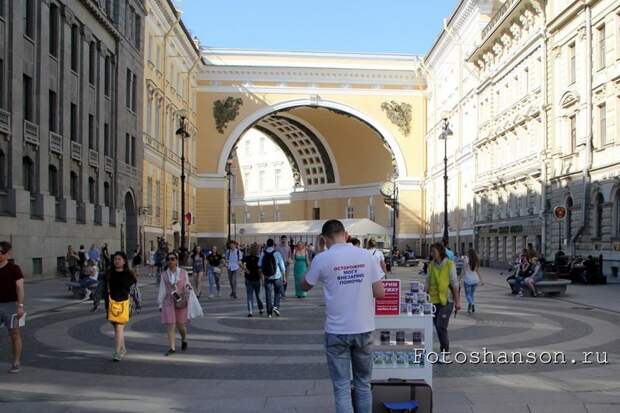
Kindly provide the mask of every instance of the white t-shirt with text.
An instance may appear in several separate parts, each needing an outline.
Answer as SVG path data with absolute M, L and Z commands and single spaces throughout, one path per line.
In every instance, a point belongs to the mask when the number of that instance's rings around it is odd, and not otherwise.
M 383 278 L 383 273 L 376 260 L 368 251 L 345 243 L 333 245 L 327 250 L 315 257 L 305 278 L 308 283 L 314 286 L 319 281 L 323 282 L 326 305 L 326 313 L 325 332 L 332 334 L 356 334 L 369 332 L 375 330 L 374 313 L 374 301 L 372 289 L 372 284 Z

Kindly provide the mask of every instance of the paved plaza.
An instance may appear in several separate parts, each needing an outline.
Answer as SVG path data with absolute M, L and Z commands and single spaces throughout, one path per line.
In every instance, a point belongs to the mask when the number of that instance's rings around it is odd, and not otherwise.
M 154 281 L 149 279 L 143 288 L 146 304 L 142 312 L 132 320 L 127 333 L 128 356 L 120 363 L 112 363 L 112 332 L 101 310 L 90 314 L 88 304 L 67 298 L 60 279 L 51 279 L 27 284 L 29 309 L 33 314 L 24 332 L 25 344 L 24 368 L 19 375 L 7 375 L 9 356 L 6 335 L 0 342 L 0 412 L 98 412 L 113 411 L 142 412 L 333 412 L 333 400 L 322 346 L 323 302 L 320 291 L 313 291 L 307 299 L 286 298 L 282 306 L 282 317 L 270 319 L 263 317 L 246 318 L 244 299 L 230 300 L 226 288 L 216 300 L 202 299 L 207 316 L 191 324 L 189 351 L 169 357 L 162 356 L 166 350 L 165 337 L 156 306 Z M 605 298 L 608 291 L 618 292 L 620 286 L 572 286 L 564 299 L 511 297 L 496 270 L 484 270 L 488 283 L 479 290 L 477 311 L 474 316 L 463 312 L 451 321 L 450 333 L 454 351 L 479 351 L 484 347 L 494 351 L 564 351 L 568 365 L 494 365 L 488 364 L 438 365 L 434 367 L 435 413 L 471 413 L 618 412 L 620 408 L 620 315 L 616 303 Z M 583 351 L 608 352 L 606 365 L 571 364 L 570 359 L 581 360 Z M 399 270 L 397 276 L 406 280 L 419 277 L 415 269 Z

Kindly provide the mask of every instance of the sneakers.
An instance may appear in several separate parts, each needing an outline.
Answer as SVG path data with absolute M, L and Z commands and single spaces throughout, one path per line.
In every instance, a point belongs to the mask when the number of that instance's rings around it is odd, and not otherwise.
M 276 307 L 273 308 L 273 313 L 277 316 L 279 317 L 281 315 L 279 309 Z
M 213 294 L 209 294 L 208 298 L 210 299 L 214 298 L 214 295 Z
M 117 352 L 114 352 L 112 358 L 113 361 L 116 362 L 120 362 L 122 358 L 122 357 L 121 353 Z
M 165 356 L 169 356 L 177 352 L 173 349 L 169 349 L 164 355 Z
M 442 351 L 441 355 L 438 360 L 437 363 L 442 364 L 451 364 L 452 362 L 451 355 L 448 353 L 443 353 Z
M 259 314 L 262 315 L 264 314 L 264 311 L 263 310 L 259 310 Z
M 470 313 L 472 312 L 472 304 L 468 304 L 467 312 Z
M 254 317 L 253 316 L 253 314 L 252 313 L 248 313 L 247 317 L 250 318 Z
M 186 351 L 188 347 L 188 343 L 186 341 L 182 341 L 181 349 L 182 351 Z
M 471 307 L 471 312 L 474 313 L 475 313 L 475 304 L 472 304 Z
M 268 318 L 272 318 L 272 314 L 268 314 Z
M 13 364 L 9 370 L 8 369 L 8 373 L 15 374 L 19 373 L 21 370 L 21 366 L 18 364 Z

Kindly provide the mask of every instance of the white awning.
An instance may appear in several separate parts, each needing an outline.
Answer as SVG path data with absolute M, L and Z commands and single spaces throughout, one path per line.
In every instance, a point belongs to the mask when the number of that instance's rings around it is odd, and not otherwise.
M 236 228 L 235 233 L 240 238 L 262 238 L 272 236 L 274 237 L 284 235 L 299 237 L 315 237 L 319 235 L 325 220 L 306 220 L 304 221 L 291 221 L 241 224 L 234 225 Z M 347 232 L 352 236 L 364 238 L 375 237 L 387 237 L 389 233 L 386 228 L 368 219 L 342 219 L 341 221 L 344 225 Z

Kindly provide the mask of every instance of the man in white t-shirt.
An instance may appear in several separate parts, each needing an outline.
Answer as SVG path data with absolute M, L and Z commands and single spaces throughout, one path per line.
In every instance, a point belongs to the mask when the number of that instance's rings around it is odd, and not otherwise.
M 383 252 L 377 249 L 376 247 L 376 243 L 373 238 L 368 241 L 368 242 L 367 246 L 370 253 L 377 262 L 383 272 L 384 275 L 387 274 L 387 268 L 385 262 L 385 258 Z
M 343 224 L 337 220 L 329 220 L 323 225 L 322 236 L 328 249 L 315 257 L 302 283 L 302 289 L 307 291 L 313 288 L 318 281 L 322 282 L 326 304 L 325 343 L 328 366 L 333 385 L 337 413 L 353 413 L 350 382 L 352 370 L 355 390 L 355 406 L 357 412 L 370 412 L 372 408 L 372 397 L 370 383 L 372 372 L 372 359 L 370 349 L 372 331 L 375 329 L 374 314 L 374 298 L 384 298 L 384 287 L 381 281 L 383 274 L 377 262 L 368 251 L 346 243 L 347 237 Z
M 228 244 L 228 248 L 225 255 L 226 265 L 228 272 L 228 276 L 231 289 L 230 297 L 236 300 L 237 296 L 236 292 L 237 286 L 237 281 L 238 275 L 240 271 L 240 264 L 243 257 L 238 245 L 236 241 L 231 240 Z

